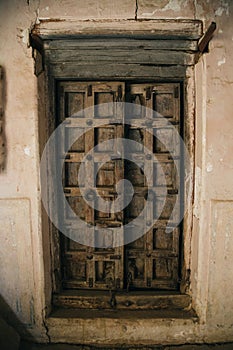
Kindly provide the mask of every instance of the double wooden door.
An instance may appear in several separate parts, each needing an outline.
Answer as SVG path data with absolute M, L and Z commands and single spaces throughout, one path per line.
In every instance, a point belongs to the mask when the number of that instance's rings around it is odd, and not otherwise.
M 68 289 L 95 289 L 106 290 L 115 288 L 121 290 L 147 289 L 174 290 L 178 289 L 180 246 L 180 227 L 175 227 L 177 215 L 173 210 L 180 183 L 178 171 L 180 159 L 180 150 L 174 130 L 180 131 L 180 86 L 176 83 L 127 83 L 119 81 L 109 82 L 79 82 L 65 81 L 58 84 L 58 123 L 65 122 L 64 138 L 60 150 L 61 156 L 77 129 L 82 130 L 82 136 L 73 143 L 65 157 L 63 185 L 67 202 L 78 217 L 87 222 L 93 240 L 91 246 L 85 246 L 61 234 L 61 259 L 63 275 L 63 288 Z M 128 205 L 118 212 L 111 211 L 119 194 L 116 187 L 121 179 L 128 179 L 134 187 L 134 194 Z M 142 236 L 134 241 L 124 245 L 125 235 L 124 225 L 128 224 L 141 213 L 146 203 L 148 203 L 148 209 L 141 224 Z M 133 125 L 128 125 L 123 105 L 110 102 L 127 102 L 138 105 L 138 109 L 132 109 L 131 121 Z M 119 157 L 119 141 L 122 138 L 136 141 L 135 145 L 127 149 L 122 148 Z M 150 173 L 153 179 L 152 191 L 148 192 L 147 180 L 142 167 Z M 72 227 L 72 219 L 65 211 L 64 218 L 67 227 Z M 85 190 L 86 184 L 96 187 L 97 196 Z M 92 153 L 87 156 L 79 178 L 78 174 L 83 157 L 92 149 Z M 163 116 L 172 123 L 165 127 L 160 121 Z M 98 204 L 104 199 L 105 211 L 98 210 Z M 99 164 L 107 153 L 109 160 L 99 168 Z M 145 147 L 157 157 L 145 156 L 144 147 Z M 166 226 L 169 219 L 169 226 L 175 225 L 171 231 L 166 233 Z M 150 109 L 156 110 L 158 114 L 151 115 Z M 127 197 L 127 191 L 122 190 L 121 195 Z M 161 212 L 158 220 L 154 220 L 158 212 Z M 131 160 L 127 160 L 127 153 L 130 153 Z M 160 141 L 166 138 L 166 146 Z M 82 231 L 77 234 L 84 235 L 88 233 Z M 111 143 L 103 143 L 111 139 Z M 144 165 L 139 167 L 140 162 Z M 83 192 L 86 196 L 84 201 Z M 95 171 L 97 174 L 95 182 Z

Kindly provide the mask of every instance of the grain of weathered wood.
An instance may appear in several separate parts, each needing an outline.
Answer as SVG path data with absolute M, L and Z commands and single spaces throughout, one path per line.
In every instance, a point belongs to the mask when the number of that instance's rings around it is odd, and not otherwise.
M 116 309 L 120 310 L 124 309 L 135 310 L 145 309 L 156 310 L 163 309 L 161 310 L 172 309 L 184 309 L 190 306 L 191 300 L 190 296 L 186 295 L 181 295 L 177 294 L 169 295 L 168 294 L 160 295 L 148 291 L 146 294 L 141 292 L 137 292 L 125 293 L 120 292 L 116 293 Z M 99 292 L 97 291 L 90 293 L 83 291 L 74 292 L 68 291 L 58 295 L 54 295 L 53 301 L 56 306 L 62 306 L 68 308 L 73 308 L 84 309 L 88 308 L 95 309 L 111 309 L 111 306 L 109 302 L 109 294 L 106 292 Z
M 51 63 L 68 62 L 69 64 L 78 62 L 83 63 L 81 62 L 90 63 L 94 61 L 101 63 L 105 62 L 107 63 L 111 63 L 115 60 L 119 63 L 127 63 L 132 64 L 137 63 L 141 64 L 172 65 L 192 65 L 195 63 L 193 54 L 176 50 L 178 51 L 158 50 L 145 50 L 142 48 L 131 50 L 123 50 L 114 48 L 114 50 L 109 50 L 105 48 L 102 50 L 96 50 L 88 48 L 85 50 L 56 50 L 46 51 L 46 59 Z
M 49 75 L 50 75 L 58 79 L 72 78 L 79 79 L 88 79 L 91 75 L 92 79 L 95 79 L 125 79 L 153 79 L 151 78 L 161 80 L 170 78 L 177 79 L 185 78 L 186 70 L 185 66 L 179 65 L 164 66 L 159 66 L 156 64 L 130 64 L 132 63 L 124 64 L 119 64 L 118 62 L 99 65 L 96 65 L 96 63 L 85 64 L 84 61 L 81 65 L 77 62 L 71 65 L 70 63 L 64 62 L 59 64 L 51 64 L 49 68 Z
M 84 21 L 70 20 L 41 20 L 39 24 L 35 24 L 34 28 L 31 30 L 32 35 L 36 35 L 44 39 L 59 38 L 76 36 L 85 35 L 91 36 L 112 35 L 112 36 L 121 35 L 138 37 L 171 38 L 194 39 L 199 39 L 203 33 L 202 22 L 198 20 L 186 20 L 180 19 L 176 20 L 162 19 L 150 20 L 149 21 L 143 20 L 138 21 L 132 20 L 88 20 Z
M 197 51 L 198 47 L 197 40 L 161 40 L 163 39 L 155 40 L 147 40 L 130 38 L 124 39 L 126 38 L 112 38 L 111 40 L 101 39 L 88 39 L 90 40 L 80 38 L 77 40 L 68 39 L 66 40 L 51 40 L 45 41 L 44 46 L 44 50 L 80 50 L 82 53 L 82 50 L 86 51 L 88 47 L 91 50 L 95 49 L 96 50 L 112 50 L 116 49 L 129 51 L 130 49 L 159 50 L 167 50 L 171 51 L 175 50 L 184 51 Z

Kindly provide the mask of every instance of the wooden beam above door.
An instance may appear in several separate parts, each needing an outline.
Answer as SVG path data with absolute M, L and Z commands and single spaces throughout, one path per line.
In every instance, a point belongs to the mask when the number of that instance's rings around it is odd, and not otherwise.
M 202 21 L 198 20 L 174 19 L 141 20 L 140 21 L 130 20 L 87 20 L 79 21 L 75 20 L 53 19 L 41 19 L 34 27 L 31 33 L 33 37 L 35 35 L 44 40 L 61 39 L 74 36 L 108 36 L 119 36 L 147 38 L 162 39 L 178 39 L 197 40 L 203 35 Z

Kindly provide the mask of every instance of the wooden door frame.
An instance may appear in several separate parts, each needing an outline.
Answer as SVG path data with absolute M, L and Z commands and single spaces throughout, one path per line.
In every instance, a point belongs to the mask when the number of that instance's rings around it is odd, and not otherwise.
M 55 29 L 48 29 L 49 23 L 42 23 L 31 31 L 31 43 L 34 49 L 35 65 L 35 72 L 38 77 L 38 87 L 40 100 L 45 106 L 39 106 L 40 152 L 42 153 L 43 147 L 55 127 L 55 94 L 57 81 L 65 79 L 90 80 L 134 80 L 145 82 L 149 78 L 154 82 L 180 82 L 183 86 L 184 141 L 190 153 L 191 167 L 191 175 L 189 183 L 184 184 L 188 199 L 187 204 L 187 213 L 184 218 L 183 225 L 184 229 L 183 246 L 181 293 L 190 293 L 190 275 L 192 228 L 192 205 L 194 193 L 194 141 L 195 122 L 194 67 L 195 61 L 194 57 L 197 51 L 197 43 L 202 33 L 201 21 L 176 21 L 166 22 L 168 28 L 164 30 L 164 21 L 146 21 L 134 30 L 129 30 L 130 25 L 123 23 L 124 29 L 119 31 L 109 28 L 101 29 L 95 33 L 86 26 L 81 34 L 74 31 L 73 35 L 67 34 L 64 28 L 60 30 L 60 35 Z M 109 56 L 111 59 L 107 67 L 93 55 L 93 61 L 86 65 L 82 63 L 77 66 L 74 61 L 62 61 L 62 56 L 52 56 L 62 42 L 71 43 L 79 39 L 77 35 L 81 35 L 82 42 L 89 46 L 93 46 L 97 38 L 104 43 L 102 50 L 106 50 L 106 46 L 114 40 L 118 40 L 118 44 L 133 46 L 132 50 L 138 50 L 142 56 L 141 61 L 132 64 L 119 53 L 119 63 L 117 59 L 118 49 L 114 50 L 115 55 Z M 58 292 L 62 289 L 59 282 L 60 276 L 60 259 L 58 259 L 59 245 L 59 236 L 57 231 L 51 223 L 42 209 L 42 219 L 45 271 L 46 295 L 46 304 L 49 312 L 51 308 L 51 292 Z M 162 37 L 166 39 L 166 46 L 162 55 L 157 50 L 156 45 Z M 148 62 L 148 50 L 145 50 L 145 45 L 152 45 L 152 52 L 154 49 L 154 56 L 152 62 Z M 176 50 L 179 50 L 180 56 L 174 57 L 174 44 Z M 150 27 L 154 25 L 160 27 L 152 33 Z M 174 26 L 179 27 L 174 33 Z M 113 24 L 119 26 L 118 22 Z M 142 44 L 141 49 L 138 44 Z

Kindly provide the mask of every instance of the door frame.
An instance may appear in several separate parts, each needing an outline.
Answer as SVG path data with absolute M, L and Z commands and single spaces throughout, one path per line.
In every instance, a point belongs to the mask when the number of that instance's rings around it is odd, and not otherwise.
M 192 222 L 193 212 L 192 205 L 194 193 L 194 148 L 195 114 L 194 57 L 197 51 L 197 43 L 202 33 L 201 21 L 190 21 L 186 23 L 191 29 L 185 34 L 183 30 L 176 34 L 176 39 L 172 35 L 172 30 L 169 26 L 167 33 L 163 34 L 158 29 L 157 38 L 166 38 L 168 47 L 162 58 L 163 64 L 159 55 L 154 58 L 153 63 L 149 63 L 144 47 L 140 53 L 145 54 L 145 63 L 136 63 L 132 64 L 126 61 L 122 64 L 122 56 L 118 64 L 115 56 L 111 56 L 114 63 L 114 71 L 112 64 L 109 70 L 94 56 L 91 64 L 76 66 L 74 61 L 69 65 L 64 61 L 52 62 L 51 55 L 55 49 L 51 49 L 51 45 L 58 45 L 65 42 L 70 43 L 71 36 L 63 33 L 59 35 L 43 34 L 43 30 L 38 31 L 38 27 L 32 32 L 31 41 L 34 48 L 35 70 L 37 77 L 39 96 L 43 105 L 38 106 L 39 111 L 40 153 L 42 153 L 44 145 L 54 129 L 55 101 L 56 81 L 66 79 L 91 80 L 127 80 L 148 81 L 148 77 L 157 82 L 180 82 L 183 87 L 184 140 L 190 154 L 191 168 L 189 182 L 185 184 L 185 192 L 187 196 L 187 212 L 183 221 L 183 255 L 182 260 L 181 293 L 190 293 L 191 242 L 192 238 Z M 59 292 L 61 286 L 59 281 L 60 269 L 58 256 L 59 248 L 59 239 L 57 231 L 51 223 L 42 208 L 42 222 L 45 268 L 46 298 L 46 303 L 48 312 L 52 309 L 51 292 Z M 97 38 L 104 41 L 103 51 L 107 44 L 112 42 L 114 36 L 123 46 L 127 44 L 135 46 L 135 50 L 138 49 L 138 40 L 144 42 L 145 34 L 148 40 L 146 44 L 152 44 L 155 48 L 157 40 L 153 35 L 150 29 L 143 29 L 143 35 L 139 37 L 138 31 L 134 36 L 129 28 L 123 33 L 115 33 L 109 29 L 104 34 L 100 33 Z M 189 44 L 194 46 L 190 55 L 194 60 L 185 54 L 190 51 L 190 46 L 179 50 L 181 54 L 177 62 L 165 64 L 167 57 L 174 55 L 171 49 L 177 38 L 180 48 L 188 38 Z M 87 46 L 95 40 L 93 33 L 87 34 L 82 39 L 86 41 Z M 77 39 L 77 33 L 73 39 Z M 130 35 L 130 39 L 126 37 Z

